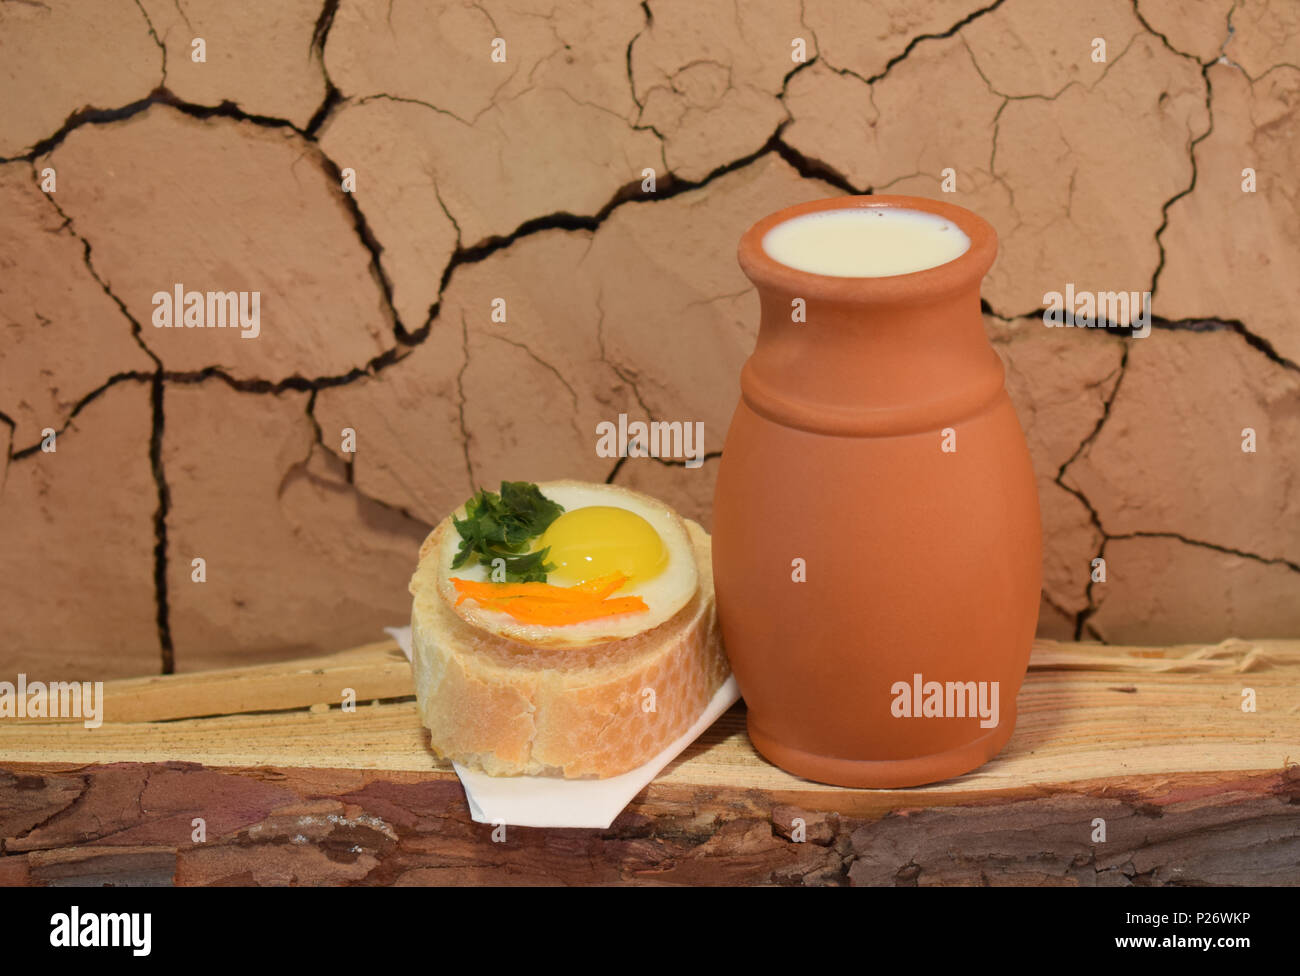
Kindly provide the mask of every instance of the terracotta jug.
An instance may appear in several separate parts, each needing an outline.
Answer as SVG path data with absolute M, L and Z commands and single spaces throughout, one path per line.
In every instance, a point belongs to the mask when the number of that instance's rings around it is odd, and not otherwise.
M 1023 432 L 1004 388 L 1004 368 L 983 330 L 979 288 L 996 254 L 996 233 L 988 223 L 964 208 L 918 197 L 864 196 L 822 200 L 788 208 L 756 222 L 739 242 L 739 264 L 760 293 L 761 317 L 756 347 L 741 371 L 742 394 L 726 437 L 714 498 L 713 556 L 717 604 L 725 646 L 747 706 L 749 736 L 761 755 L 793 774 L 836 785 L 879 788 L 913 786 L 959 776 L 993 757 L 1011 737 L 1039 611 L 1041 539 L 1036 482 Z M 971 240 L 964 254 L 935 268 L 887 277 L 834 277 L 794 270 L 766 254 L 761 239 L 776 224 L 815 210 L 892 206 L 940 215 L 956 224 Z M 794 313 L 805 302 L 805 322 Z

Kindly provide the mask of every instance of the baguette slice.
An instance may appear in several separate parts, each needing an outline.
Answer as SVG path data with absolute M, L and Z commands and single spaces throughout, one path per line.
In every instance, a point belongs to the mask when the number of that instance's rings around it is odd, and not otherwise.
M 437 526 L 421 547 L 419 565 L 411 581 L 413 664 L 418 705 L 435 754 L 493 775 L 546 775 L 570 778 L 604 778 L 624 773 L 649 760 L 690 727 L 731 672 L 722 647 L 714 600 L 710 538 L 700 525 L 685 518 L 701 582 L 693 598 L 669 620 L 636 636 L 570 649 L 541 648 L 493 635 L 463 620 L 439 593 L 436 560 L 444 532 L 454 531 L 449 517 Z

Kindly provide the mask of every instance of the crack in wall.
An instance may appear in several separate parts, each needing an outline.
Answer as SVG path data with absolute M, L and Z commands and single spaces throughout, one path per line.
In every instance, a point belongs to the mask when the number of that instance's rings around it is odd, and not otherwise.
M 193 31 L 193 26 L 181 4 L 181 0 L 173 0 L 173 5 L 184 21 L 188 30 Z
M 604 338 L 604 327 L 605 313 L 602 302 L 603 290 L 598 289 L 595 303 L 597 312 L 596 329 L 596 337 L 601 359 L 615 374 L 622 381 L 632 390 L 634 398 L 645 413 L 648 420 L 654 420 L 653 413 L 643 397 L 638 386 L 635 370 L 629 370 L 609 357 L 607 351 Z
M 292 465 L 285 476 L 284 483 L 296 469 L 320 483 L 321 479 L 308 470 L 315 447 L 319 446 L 328 455 L 344 466 L 345 483 L 357 497 L 420 525 L 426 533 L 434 527 L 423 518 L 405 508 L 364 492 L 355 484 L 355 454 L 350 453 L 345 458 L 324 442 L 323 430 L 315 413 L 317 390 L 312 390 L 304 410 L 313 431 L 312 446 L 306 458 Z M 413 695 L 406 698 L 393 700 L 414 700 Z M 331 487 L 333 482 L 323 482 Z
M 1064 478 L 1068 468 L 1096 441 L 1110 415 L 1126 373 L 1130 349 L 1125 345 L 1114 388 L 1103 404 L 1103 412 L 1094 428 L 1058 470 L 1054 483 L 1078 499 L 1087 510 L 1091 524 L 1102 538 L 1096 557 L 1104 559 L 1107 546 L 1111 541 L 1138 538 L 1169 538 L 1185 543 L 1253 560 L 1264 564 L 1284 566 L 1293 571 L 1300 572 L 1300 565 L 1283 557 L 1270 557 L 1168 531 L 1158 532 L 1141 530 L 1127 533 L 1112 533 L 1107 531 L 1102 524 L 1098 513 L 1083 491 L 1065 483 Z M 1099 640 L 1107 643 L 1089 620 L 1101 608 L 1094 594 L 1095 583 L 1090 574 L 1085 590 L 1086 607 L 1076 615 L 1074 640 L 1081 640 L 1086 630 Z M 1216 326 L 1228 327 L 1226 323 L 1212 323 Z
M 71 131 L 86 124 L 101 124 L 128 119 L 156 105 L 164 105 L 196 119 L 225 118 L 273 129 L 289 129 L 305 141 L 327 179 L 336 187 L 341 187 L 343 179 L 341 168 L 324 151 L 315 136 L 299 128 L 288 120 L 248 113 L 229 100 L 214 106 L 199 105 L 181 100 L 164 88 L 159 88 L 144 99 L 115 110 L 89 110 L 73 113 L 57 133 L 37 144 L 28 154 L 12 159 L 0 159 L 0 163 L 21 160 L 29 161 L 34 168 L 36 159 L 57 147 Z M 393 303 L 392 286 L 380 259 L 383 249 L 370 227 L 353 194 L 343 192 L 341 203 L 352 219 L 358 239 L 368 253 L 370 272 L 382 294 L 385 314 L 389 317 L 397 340 L 409 336 Z M 45 194 L 66 221 L 70 221 L 50 195 Z M 80 238 L 88 249 L 90 244 L 84 238 Z
M 578 398 L 577 393 L 559 369 L 543 359 L 525 343 L 512 340 L 497 332 L 484 332 L 485 336 L 507 344 L 522 351 L 535 362 L 556 377 L 567 391 L 575 411 L 578 409 Z
M 60 427 L 54 428 L 56 439 L 61 436 L 72 427 L 75 419 L 82 411 L 110 388 L 122 382 L 151 382 L 157 374 L 153 372 L 127 371 L 113 374 L 109 379 L 83 396 L 77 401 Z M 36 442 L 21 448 L 11 447 L 9 458 L 12 461 L 19 461 L 39 452 L 44 438 L 39 438 Z
M 944 31 L 936 33 L 918 35 L 912 38 L 902 52 L 889 60 L 881 71 L 867 78 L 849 68 L 838 68 L 826 62 L 827 67 L 838 74 L 852 76 L 870 86 L 884 79 L 895 66 L 908 58 L 916 47 L 923 41 L 945 39 L 954 36 L 963 28 L 975 20 L 998 9 L 1006 0 L 995 0 L 990 4 L 974 11 Z
M 132 338 L 142 350 L 154 363 L 157 370 L 162 368 L 161 360 L 152 351 L 143 340 L 143 331 L 139 322 L 132 316 L 124 302 L 113 292 L 94 266 L 90 241 L 77 231 L 74 220 L 63 211 L 52 194 L 43 192 L 42 195 L 64 221 L 59 229 L 65 229 L 81 242 L 83 250 L 83 261 L 88 271 L 104 293 L 118 308 L 120 313 L 130 322 Z M 38 176 L 34 160 L 31 165 L 34 179 Z
M 613 484 L 617 476 L 624 464 L 628 459 L 626 455 L 619 456 L 614 465 L 609 473 L 604 480 L 604 484 Z
M 479 263 L 520 240 L 549 230 L 596 231 L 614 211 L 625 205 L 657 202 L 699 189 L 770 154 L 776 154 L 798 171 L 802 177 L 824 182 L 854 194 L 861 192 L 842 176 L 814 160 L 810 160 L 780 140 L 781 133 L 790 120 L 784 120 L 762 146 L 750 153 L 720 165 L 698 180 L 677 177 L 670 171 L 659 180 L 655 193 L 642 193 L 640 180 L 631 181 L 620 188 L 594 215 L 576 215 L 564 210 L 528 219 L 507 234 L 490 236 L 472 245 L 458 247 L 445 267 L 438 294 L 444 294 L 456 269 L 462 265 Z M 408 334 L 404 341 L 414 345 L 421 341 L 438 313 L 440 300 L 431 309 L 425 324 L 417 332 Z
M 161 53 L 161 76 L 160 87 L 165 87 L 167 78 L 167 52 L 165 44 L 160 39 L 148 14 L 140 0 L 134 0 L 135 4 L 146 22 L 148 31 Z
M 356 101 L 356 105 L 363 105 L 375 100 L 390 101 L 395 103 L 417 105 L 431 110 L 438 114 L 444 115 L 469 128 L 473 127 L 484 113 L 496 107 L 494 103 L 479 112 L 473 119 L 467 120 L 453 112 L 423 100 L 408 96 L 401 96 L 384 93 L 376 93 L 360 97 Z M 348 101 L 352 99 L 341 99 Z
M 1193 318 L 1177 320 L 1170 320 L 1152 316 L 1152 327 L 1170 331 L 1187 331 L 1198 332 L 1231 331 L 1239 335 L 1252 348 L 1261 353 L 1273 363 L 1285 369 L 1300 372 L 1300 364 L 1279 354 L 1268 340 L 1252 332 L 1239 320 L 1203 318 Z
M 1161 210 L 1162 220 L 1154 235 L 1159 253 L 1157 265 L 1153 273 L 1150 290 L 1153 299 L 1157 292 L 1158 282 L 1166 261 L 1166 254 L 1162 237 L 1169 224 L 1169 209 L 1179 200 L 1191 193 L 1196 187 L 1198 172 L 1196 153 L 1196 147 L 1214 131 L 1214 120 L 1212 100 L 1213 94 L 1213 87 L 1209 77 L 1209 64 L 1201 66 L 1201 76 L 1206 88 L 1205 101 L 1208 122 L 1204 132 L 1189 141 L 1188 150 L 1192 172 L 1191 178 L 1187 187 L 1177 193 L 1163 204 Z
M 644 110 L 644 105 L 637 97 L 632 64 L 632 49 L 637 39 L 641 37 L 644 32 L 653 25 L 653 18 L 648 3 L 643 1 L 641 5 L 644 16 L 644 23 L 642 28 L 629 40 L 625 52 L 626 73 L 631 97 L 638 110 Z M 662 142 L 663 137 L 659 136 Z
M 932 34 L 921 34 L 911 39 L 903 52 L 888 61 L 883 69 L 877 74 L 869 78 L 863 79 L 869 85 L 884 79 L 892 68 L 906 59 L 918 45 L 924 41 L 950 38 L 955 35 L 963 28 L 974 21 L 996 10 L 1003 4 L 1004 0 L 995 0 L 990 4 L 974 11 L 945 31 Z
M 106 124 L 127 119 L 149 107 L 155 94 L 162 89 L 157 89 L 144 98 L 118 108 L 102 109 L 94 107 L 83 107 L 70 113 L 58 130 L 50 136 L 35 143 L 28 152 L 10 157 L 0 156 L 0 164 L 23 161 L 31 162 L 58 146 L 70 132 L 86 124 Z
M 321 104 L 308 122 L 304 132 L 315 140 L 325 122 L 335 109 L 343 100 L 342 94 L 334 84 L 325 65 L 324 51 L 340 0 L 326 0 L 315 25 L 308 51 L 309 58 L 314 57 L 319 65 L 326 84 L 326 94 Z
M 167 595 L 167 538 L 166 517 L 170 507 L 170 493 L 164 476 L 162 460 L 163 408 L 163 369 L 161 361 L 143 341 L 141 325 L 131 314 L 123 301 L 116 295 L 94 267 L 92 244 L 77 231 L 74 220 L 64 212 L 52 195 L 43 193 L 45 198 L 63 220 L 60 230 L 66 229 L 82 243 L 83 263 L 92 277 L 131 325 L 133 339 L 156 366 L 153 372 L 128 371 L 115 374 L 106 382 L 81 398 L 74 406 L 59 432 L 67 431 L 78 414 L 110 387 L 124 381 L 149 381 L 151 394 L 150 467 L 157 495 L 154 522 L 155 541 L 153 550 L 154 572 L 155 615 L 161 658 L 161 674 L 174 674 L 175 664 Z M 12 459 L 19 459 L 39 450 L 41 441 L 27 449 L 11 453 Z M 37 175 L 32 161 L 33 177 Z
M 312 390 L 309 395 L 305 408 L 305 413 L 313 431 L 313 444 L 318 444 L 328 452 L 336 457 L 338 456 L 324 444 L 322 428 L 314 412 L 318 391 Z M 351 462 L 346 459 L 340 458 L 338 459 L 348 467 L 347 478 L 348 483 L 352 484 Z M 300 463 L 304 466 L 310 462 L 311 453 L 309 449 L 308 456 Z
M 154 553 L 154 578 L 156 617 L 161 653 L 161 674 L 172 674 L 175 670 L 175 653 L 170 624 L 167 577 L 167 516 L 171 509 L 170 492 L 165 476 L 163 461 L 163 438 L 165 426 L 164 403 L 164 379 L 159 372 L 153 378 L 151 386 L 152 426 L 149 449 L 151 470 L 155 481 L 158 502 L 154 517 L 155 540 Z
M 1235 67 L 1239 67 L 1226 59 L 1225 50 L 1235 33 L 1235 29 L 1232 24 L 1232 18 L 1237 6 L 1236 1 L 1231 5 L 1225 17 L 1225 22 L 1226 31 L 1224 40 L 1220 45 L 1216 56 L 1206 61 L 1202 61 L 1189 52 L 1182 51 L 1174 47 L 1165 34 L 1155 29 L 1147 20 L 1140 10 L 1140 0 L 1132 0 L 1132 9 L 1141 26 L 1149 33 L 1158 38 L 1169 51 L 1179 56 L 1190 60 L 1202 67 L 1206 67 L 1222 59 Z
M 605 484 L 613 484 L 627 460 L 639 460 L 654 461 L 665 467 L 687 468 L 686 461 L 682 459 L 663 458 L 651 455 L 643 458 L 639 457 L 633 458 L 629 455 L 625 454 L 618 457 L 611 470 L 604 480 Z M 721 459 L 723 451 L 718 450 L 704 453 L 701 457 L 701 465 L 706 462 Z
M 452 225 L 456 233 L 456 244 L 453 253 L 462 247 L 463 237 L 462 231 L 459 223 L 446 205 L 442 197 L 435 173 L 428 173 L 437 200 L 441 209 Z M 440 284 L 439 299 L 441 298 L 443 284 Z
M 1292 371 L 1300 371 L 1300 365 L 1277 352 L 1271 342 L 1248 329 L 1246 325 L 1239 320 L 1197 317 L 1173 320 L 1152 314 L 1150 321 L 1152 330 L 1202 332 L 1231 331 L 1242 337 L 1248 346 L 1264 355 L 1271 363 Z M 1009 325 L 1021 320 L 1036 319 L 1041 320 L 1048 310 L 1044 307 L 1023 314 L 1007 316 L 997 311 L 981 296 L 981 310 L 983 314 Z M 1094 315 L 1101 324 L 1091 327 L 1089 331 L 1101 332 L 1125 338 L 1134 338 L 1134 325 L 1123 325 L 1114 320 Z
M 1077 639 L 1077 618 L 1078 614 L 1070 611 L 1063 607 L 1055 601 L 1049 593 L 1044 589 L 1041 593 L 1041 598 L 1043 602 L 1056 611 L 1063 617 L 1067 619 L 1075 618 L 1076 622 L 1075 635 L 1073 639 Z
M 326 154 L 314 136 L 287 120 L 247 113 L 228 100 L 212 107 L 182 101 L 165 88 L 159 88 L 145 98 L 118 109 L 89 109 L 74 111 L 55 134 L 39 142 L 25 155 L 8 159 L 0 158 L 0 163 L 24 160 L 35 166 L 35 160 L 56 148 L 70 132 L 87 124 L 106 124 L 131 118 L 155 105 L 165 105 L 192 117 L 202 120 L 219 117 L 276 129 L 288 129 L 299 135 L 315 153 L 317 161 L 328 179 L 336 186 L 342 186 L 341 168 Z M 392 286 L 380 260 L 383 250 L 352 194 L 342 193 L 342 205 L 351 216 L 358 239 L 369 255 L 369 270 L 382 295 L 384 310 L 390 320 L 395 337 L 399 342 L 410 338 L 393 303 Z M 381 368 L 393 361 L 386 351 L 370 361 L 365 369 Z M 137 339 L 152 359 L 159 360 L 144 344 L 139 324 L 132 319 Z M 92 273 L 128 317 L 125 305 L 108 291 L 92 268 Z M 72 223 L 49 194 L 44 194 L 68 224 Z M 78 235 L 89 254 L 90 243 Z
M 1117 533 L 1109 536 L 1109 540 L 1116 540 L 1142 538 L 1162 538 L 1173 539 L 1186 544 L 1204 548 L 1270 565 L 1280 565 L 1300 574 L 1300 564 L 1283 557 L 1268 557 L 1242 550 L 1168 531 L 1158 532 L 1140 530 L 1128 533 Z
M 1172 53 L 1181 57 L 1189 59 L 1199 65 L 1204 63 L 1187 52 L 1181 51 L 1174 47 L 1165 34 L 1157 30 L 1149 23 L 1140 10 L 1140 0 L 1132 0 L 1132 11 L 1142 27 L 1145 31 L 1160 40 L 1163 46 Z
M 178 383 L 197 383 L 213 377 L 219 378 L 238 391 L 258 393 L 279 393 L 287 390 L 312 391 L 348 383 L 364 375 L 373 375 L 385 367 L 404 358 L 400 353 L 400 346 L 394 346 L 371 358 L 364 366 L 354 367 L 345 373 L 308 378 L 295 375 L 276 381 L 261 379 L 239 379 L 230 375 L 220 366 L 206 367 L 200 370 L 182 371 L 165 369 L 161 360 L 145 342 L 143 326 L 131 313 L 123 300 L 116 295 L 94 266 L 92 244 L 76 230 L 75 220 L 64 212 L 51 194 L 42 194 L 63 220 L 60 230 L 67 229 L 83 246 L 83 260 L 88 272 L 131 325 L 133 340 L 153 362 L 165 380 Z M 72 418 L 86 405 L 111 385 L 124 379 L 149 377 L 154 374 L 137 371 L 126 371 L 117 374 L 78 401 L 68 419 Z M 34 447 L 19 449 L 16 455 L 27 456 Z
M 240 392 L 277 393 L 286 390 L 311 390 L 313 404 L 317 389 L 345 384 L 363 375 L 371 375 L 400 358 L 397 345 L 372 358 L 364 367 L 356 367 L 344 374 L 310 379 L 294 376 L 280 381 L 238 380 L 216 366 L 197 371 L 165 371 L 161 360 L 144 341 L 142 326 L 94 267 L 92 243 L 77 231 L 73 219 L 65 213 L 51 194 L 42 194 L 62 219 L 62 225 L 82 243 L 85 268 L 132 326 L 132 338 L 157 367 L 152 373 L 128 371 L 112 375 L 105 383 L 86 394 L 74 406 L 59 432 L 67 430 L 78 414 L 108 388 L 122 381 L 148 381 L 151 385 L 152 428 L 150 435 L 150 464 L 158 499 L 154 515 L 154 581 L 156 620 L 161 656 L 161 673 L 170 674 L 175 672 L 175 649 L 171 632 L 167 582 L 168 561 L 167 516 L 172 506 L 162 458 L 165 417 L 163 401 L 165 383 L 198 383 L 215 376 Z M 247 115 L 228 101 L 214 108 L 182 103 L 161 89 L 142 102 L 134 103 L 117 112 L 83 113 L 79 124 L 113 121 L 140 113 L 153 104 L 168 104 L 198 118 L 225 116 L 272 127 L 297 129 L 289 122 Z M 372 274 L 376 272 L 391 314 L 400 328 L 386 281 L 379 266 L 377 244 L 369 247 Z M 354 213 L 354 226 L 364 245 L 374 238 L 350 195 L 344 194 Z M 21 460 L 40 449 L 40 441 L 32 446 L 15 451 L 11 441 L 8 460 Z M 66 125 L 47 142 L 52 149 L 72 130 Z M 341 181 L 337 166 L 321 151 L 320 156 L 327 174 L 332 166 Z M 34 177 L 39 145 L 30 158 Z
M 1054 482 L 1079 500 L 1088 512 L 1091 523 L 1103 539 L 1096 555 L 1104 560 L 1106 547 L 1111 540 L 1144 537 L 1166 537 L 1270 564 L 1281 564 L 1299 572 L 1300 566 L 1283 559 L 1266 557 L 1242 550 L 1194 539 L 1175 533 L 1138 532 L 1121 534 L 1109 534 L 1102 525 L 1097 511 L 1082 491 L 1064 483 L 1065 470 L 1090 447 L 1100 434 L 1109 415 L 1127 366 L 1129 347 L 1125 345 L 1115 386 L 1103 405 L 1103 413 L 1094 428 L 1059 469 Z M 1237 333 L 1253 348 L 1261 352 L 1272 362 L 1284 368 L 1300 371 L 1300 366 L 1277 353 L 1268 341 L 1252 333 L 1239 321 L 1212 319 L 1169 320 L 1153 315 L 1151 324 L 1153 329 L 1205 332 L 1229 330 Z M 1093 593 L 1094 584 L 1089 573 L 1089 581 L 1085 588 L 1086 608 L 1075 615 L 1075 640 L 1083 640 L 1086 633 L 1102 643 L 1108 643 L 1089 621 L 1099 608 Z M 999 314 L 981 297 L 981 308 L 984 313 L 1009 324 L 1021 319 L 1041 319 L 1044 309 L 1022 316 L 1006 317 Z M 1132 329 L 1107 320 L 1106 325 L 1100 330 L 1128 338 L 1132 337 Z M 1045 590 L 1043 599 L 1066 616 L 1071 616 L 1049 598 Z
M 974 51 L 964 36 L 958 38 L 967 52 L 973 67 L 991 94 L 1003 100 L 993 117 L 989 170 L 990 177 L 1007 192 L 1009 206 L 1015 216 L 1015 228 L 1022 226 L 1023 221 L 1016 202 L 1014 187 L 996 170 L 996 162 L 1002 117 L 1003 113 L 1011 102 L 1036 100 L 1048 102 L 1055 102 L 1071 89 L 1077 86 L 1090 94 L 1104 81 L 1110 70 L 1128 54 L 1139 35 L 1135 33 L 1119 54 L 1107 62 L 1099 76 L 1087 85 L 1077 80 L 1068 81 L 1052 94 L 1009 95 L 997 89 L 981 67 Z M 1071 223 L 1072 217 L 1073 196 L 1078 165 L 1071 175 L 1066 202 L 1065 221 Z M 1005 316 L 997 315 L 1005 320 Z
M 314 139 L 318 138 L 321 130 L 327 120 L 344 99 L 340 91 L 327 79 L 327 89 L 325 98 L 304 129 L 304 133 Z
M 825 183 L 850 195 L 869 195 L 876 191 L 872 186 L 858 188 L 844 175 L 827 162 L 804 154 L 787 143 L 781 136 L 789 120 L 780 126 L 770 142 L 772 150 L 785 162 L 797 171 L 802 178 L 818 180 Z
M 1225 37 L 1219 48 L 1219 57 L 1226 60 L 1226 49 L 1235 34 L 1235 29 L 1232 23 L 1232 17 L 1236 10 L 1238 4 L 1238 0 L 1234 0 L 1227 13 L 1225 19 L 1226 32 Z M 1233 64 L 1229 60 L 1228 64 Z
M 1101 536 L 1101 544 L 1098 548 L 1097 558 L 1105 559 L 1105 550 L 1110 538 L 1103 527 L 1097 511 L 1083 492 L 1065 483 L 1064 478 L 1068 467 L 1094 443 L 1104 427 L 1119 393 L 1127 368 L 1130 349 L 1126 344 L 1122 349 L 1121 358 L 1114 386 L 1103 402 L 1103 411 L 1093 429 L 1058 470 L 1054 483 L 1078 499 L 1087 510 L 1091 524 Z M 1093 588 L 1095 584 L 1090 571 L 1084 594 L 1087 605 L 1076 614 L 1074 640 L 1081 640 L 1085 626 L 1099 608 L 1094 596 Z
M 464 387 L 464 376 L 469 364 L 468 326 L 463 311 L 461 316 L 463 361 L 457 375 L 457 389 L 459 398 L 458 413 L 464 459 L 471 487 L 477 484 L 469 449 L 471 435 L 467 425 L 465 415 L 466 399 Z

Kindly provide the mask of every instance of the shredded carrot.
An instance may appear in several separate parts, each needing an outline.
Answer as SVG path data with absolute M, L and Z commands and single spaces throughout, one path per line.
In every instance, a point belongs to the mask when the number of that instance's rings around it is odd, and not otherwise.
M 630 612 L 647 611 L 648 607 L 640 597 L 633 596 L 599 601 L 592 601 L 586 605 L 553 601 L 534 601 L 530 598 L 519 598 L 499 601 L 492 609 L 499 609 L 521 622 L 548 625 L 562 625 L 582 622 Z
M 624 613 L 645 611 L 649 608 L 639 596 L 633 596 L 609 599 L 610 595 L 626 583 L 628 578 L 625 574 L 615 573 L 570 587 L 561 587 L 539 582 L 515 583 L 493 583 L 451 578 L 458 595 L 456 606 L 467 599 L 473 599 L 486 609 L 503 612 L 522 622 L 549 625 L 571 624 Z
M 538 582 L 518 583 L 499 583 L 474 581 L 452 578 L 452 582 L 458 593 L 457 606 L 466 599 L 475 599 L 479 601 L 529 597 L 529 598 L 578 603 L 590 602 L 591 597 L 589 591 L 585 589 L 560 587 Z
M 577 585 L 574 589 L 579 589 L 589 594 L 594 600 L 604 600 L 626 583 L 629 577 L 619 571 L 608 576 L 593 579 Z

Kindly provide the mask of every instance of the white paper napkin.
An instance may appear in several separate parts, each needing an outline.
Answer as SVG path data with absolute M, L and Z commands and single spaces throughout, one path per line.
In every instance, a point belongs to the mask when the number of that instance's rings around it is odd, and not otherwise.
M 626 773 L 600 780 L 569 780 L 558 777 L 528 776 L 497 777 L 453 764 L 465 791 L 472 818 L 476 822 L 530 827 L 607 828 L 630 801 L 666 766 L 741 697 L 733 674 L 720 687 L 692 727 L 646 763 Z M 411 627 L 384 628 L 396 641 L 410 661 L 412 657 Z

